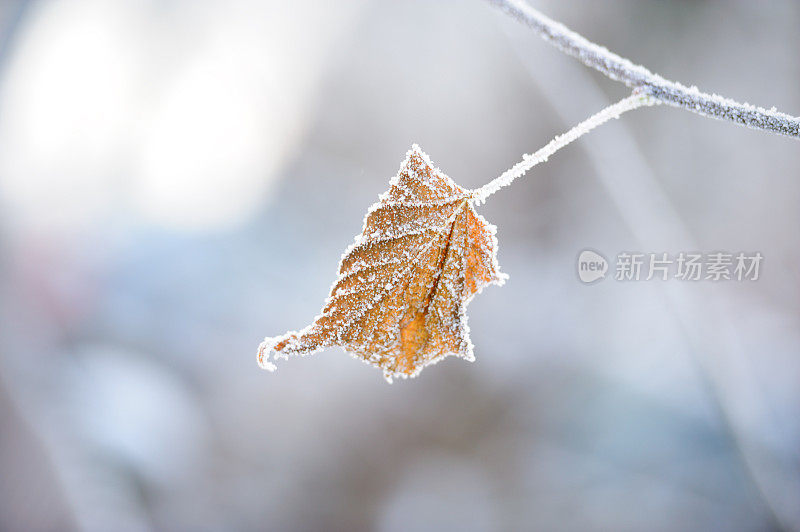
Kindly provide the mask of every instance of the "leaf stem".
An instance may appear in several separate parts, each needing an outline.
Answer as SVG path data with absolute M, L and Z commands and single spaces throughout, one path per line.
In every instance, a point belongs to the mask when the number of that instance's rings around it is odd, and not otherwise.
M 523 175 L 537 164 L 547 161 L 549 157 L 559 150 L 593 129 L 613 118 L 617 118 L 623 113 L 640 107 L 653 105 L 661 103 L 649 95 L 635 90 L 634 93 L 614 104 L 605 108 L 578 124 L 562 135 L 557 136 L 546 145 L 532 154 L 525 154 L 521 161 L 487 184 L 472 191 L 471 196 L 473 202 L 477 205 L 484 203 L 489 196 L 512 183 L 515 179 Z
M 531 28 L 563 52 L 577 58 L 586 65 L 595 69 L 612 79 L 648 94 L 660 102 L 708 117 L 731 121 L 738 124 L 794 138 L 800 140 L 800 117 L 792 117 L 773 108 L 769 110 L 729 99 L 718 95 L 701 92 L 695 87 L 687 87 L 679 83 L 668 80 L 590 41 L 561 24 L 547 17 L 522 0 L 490 0 L 488 1 Z

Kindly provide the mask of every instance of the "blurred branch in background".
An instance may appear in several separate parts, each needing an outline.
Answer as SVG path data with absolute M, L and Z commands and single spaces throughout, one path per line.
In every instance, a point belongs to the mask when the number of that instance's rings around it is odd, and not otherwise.
M 738 102 L 718 95 L 701 92 L 695 87 L 687 87 L 679 83 L 667 80 L 643 67 L 615 54 L 607 49 L 589 41 L 561 24 L 546 17 L 522 0 L 488 0 L 509 14 L 527 25 L 556 47 L 609 77 L 630 87 L 640 89 L 659 101 L 672 106 L 685 109 L 707 117 L 730 121 L 746 126 L 800 139 L 800 118 L 791 116 L 773 109 L 769 110 Z
M 11 48 L 11 44 L 24 18 L 25 13 L 31 4 L 31 0 L 6 0 L 0 8 L 0 69 L 2 69 Z
M 772 520 L 772 526 L 778 529 L 793 529 L 800 525 L 800 517 L 793 502 L 800 496 L 799 480 L 774 469 L 767 457 L 779 453 L 774 449 L 765 450 L 766 445 L 757 435 L 749 434 L 745 422 L 745 413 L 735 398 L 746 392 L 749 410 L 755 409 L 763 423 L 775 422 L 762 396 L 753 390 L 752 378 L 738 369 L 749 356 L 735 330 L 736 319 L 729 308 L 717 304 L 710 315 L 711 325 L 699 317 L 704 307 L 696 291 L 688 290 L 682 285 L 665 284 L 660 285 L 676 335 L 683 337 L 688 357 L 695 366 L 710 403 L 738 454 L 744 471 Z M 670 198 L 663 188 L 625 121 L 616 121 L 605 130 L 603 135 L 591 136 L 580 143 L 598 179 L 641 248 L 645 249 L 655 242 L 669 242 L 692 249 L 701 247 Z M 566 83 L 573 88 L 572 96 L 593 107 L 608 105 L 608 99 L 586 70 L 573 68 L 545 54 L 523 48 L 524 44 L 505 31 L 512 50 L 530 75 L 529 79 L 548 101 L 553 111 L 567 124 L 574 119 L 575 112 L 561 104 L 562 85 Z M 724 343 L 712 345 L 706 338 L 713 338 L 712 329 L 728 329 Z M 536 74 L 543 71 L 552 74 L 544 79 Z
M 0 463 L 0 514 L 0 530 L 71 530 L 76 527 L 65 501 L 57 471 L 53 468 L 52 459 L 40 437 L 30 425 L 25 412 L 19 411 L 0 378 Z M 34 499 L 37 504 L 29 504 Z

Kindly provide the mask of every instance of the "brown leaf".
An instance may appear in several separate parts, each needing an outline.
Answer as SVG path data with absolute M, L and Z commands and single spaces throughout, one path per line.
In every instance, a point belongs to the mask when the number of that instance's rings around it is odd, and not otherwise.
M 475 212 L 470 191 L 463 189 L 433 166 L 426 154 L 414 144 L 389 188 L 367 212 L 362 232 L 343 254 L 335 282 L 321 314 L 305 329 L 265 340 L 259 348 L 258 361 L 262 367 L 272 370 L 276 367 L 268 359 L 270 352 L 275 351 L 275 358 L 310 354 L 330 346 L 339 346 L 354 356 L 383 369 L 385 378 L 416 376 L 424 366 L 434 363 L 449 355 L 474 360 L 465 308 L 473 296 L 491 283 L 503 284 L 507 276 L 499 271 L 496 255 L 495 227 Z

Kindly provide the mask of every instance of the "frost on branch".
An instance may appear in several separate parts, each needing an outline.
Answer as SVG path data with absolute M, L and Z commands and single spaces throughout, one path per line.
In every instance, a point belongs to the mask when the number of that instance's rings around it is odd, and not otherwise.
M 473 193 L 460 187 L 436 168 L 418 146 L 413 145 L 388 189 L 367 212 L 362 232 L 342 256 L 338 271 L 339 276 L 333 285 L 321 314 L 305 329 L 266 339 L 258 349 L 258 362 L 264 369 L 275 370 L 268 357 L 273 353 L 275 358 L 310 354 L 330 346 L 339 346 L 354 356 L 382 369 L 386 378 L 416 376 L 424 366 L 434 363 L 449 355 L 475 360 L 467 322 L 466 307 L 473 296 L 489 284 L 503 284 L 507 276 L 500 272 L 496 257 L 497 244 L 494 227 L 473 210 Z

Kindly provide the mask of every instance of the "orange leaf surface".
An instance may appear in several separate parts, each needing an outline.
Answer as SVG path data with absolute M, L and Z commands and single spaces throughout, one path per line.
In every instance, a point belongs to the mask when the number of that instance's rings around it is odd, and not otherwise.
M 264 369 L 275 370 L 275 365 L 267 359 L 272 351 L 275 358 L 310 354 L 330 346 L 339 346 L 354 356 L 382 369 L 386 378 L 415 376 L 427 365 L 452 355 L 472 361 L 474 357 L 467 322 L 466 307 L 474 295 L 490 284 L 503 284 L 507 276 L 499 271 L 496 254 L 495 228 L 473 209 L 471 192 L 462 188 L 433 166 L 426 154 L 414 145 L 391 182 L 390 187 L 367 212 L 362 232 L 342 256 L 338 271 L 339 277 L 333 285 L 321 314 L 305 329 L 266 339 L 258 349 L 258 362 Z

